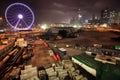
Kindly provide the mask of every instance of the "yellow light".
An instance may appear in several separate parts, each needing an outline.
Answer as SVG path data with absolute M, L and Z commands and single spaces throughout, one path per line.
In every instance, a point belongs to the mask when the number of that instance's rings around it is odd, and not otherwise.
M 40 27 L 45 30 L 47 27 L 47 25 L 45 24 Z
M 3 20 L 2 16 L 1 18 L 0 16 L 0 20 Z
M 102 27 L 107 27 L 107 24 L 103 24 Z
M 75 28 L 78 26 L 76 25 L 72 26 Z

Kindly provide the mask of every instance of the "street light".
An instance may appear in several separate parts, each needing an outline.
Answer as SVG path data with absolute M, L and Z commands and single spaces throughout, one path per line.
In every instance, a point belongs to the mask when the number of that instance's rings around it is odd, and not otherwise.
M 3 19 L 4 18 L 0 17 L 0 21 L 3 21 Z
M 47 29 L 47 24 L 45 24 L 40 27 L 44 30 Z
M 0 17 L 0 26 L 3 22 L 3 19 L 4 18 Z

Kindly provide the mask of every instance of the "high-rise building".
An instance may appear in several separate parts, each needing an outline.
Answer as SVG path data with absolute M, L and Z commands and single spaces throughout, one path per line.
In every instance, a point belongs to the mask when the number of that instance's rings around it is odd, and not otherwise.
M 82 16 L 81 13 L 80 9 L 78 9 L 77 12 L 77 16 L 78 20 L 80 20 Z
M 79 27 L 83 26 L 82 25 L 82 22 L 81 17 L 82 19 L 81 11 L 82 10 L 78 9 L 74 17 L 71 19 L 70 24 L 75 25 Z
M 100 20 L 98 16 L 94 14 L 93 14 L 90 20 L 88 20 L 88 23 L 93 25 L 100 24 Z
M 103 10 L 101 12 L 101 22 L 104 23 L 110 24 L 115 23 L 116 23 L 116 19 L 117 13 L 115 10 L 107 9 Z
M 117 12 L 117 16 L 115 18 L 116 23 L 119 24 L 120 24 L 120 12 Z

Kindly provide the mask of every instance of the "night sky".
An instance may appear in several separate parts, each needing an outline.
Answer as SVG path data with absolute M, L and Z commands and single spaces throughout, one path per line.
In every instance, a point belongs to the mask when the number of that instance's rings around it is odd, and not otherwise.
M 65 23 L 69 23 L 71 18 L 74 17 L 77 10 L 78 9 L 80 8 L 82 16 L 82 17 L 85 21 L 85 19 L 90 19 L 93 14 L 100 16 L 100 12 L 102 9 L 109 8 L 114 9 L 119 11 L 120 9 L 120 0 L 0 0 L 0 16 L 3 16 L 4 18 L 4 14 L 6 7 L 12 3 L 19 2 L 21 2 L 29 6 L 34 12 L 36 19 L 35 23 L 36 22 L 43 23 L 58 23 L 62 22 Z

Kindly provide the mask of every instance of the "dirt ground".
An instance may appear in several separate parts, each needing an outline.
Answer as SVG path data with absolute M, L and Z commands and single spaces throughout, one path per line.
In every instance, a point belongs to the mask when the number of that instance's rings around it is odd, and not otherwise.
M 48 52 L 48 48 L 46 46 L 45 48 L 44 42 L 40 40 L 36 40 L 35 42 L 35 46 L 33 50 L 34 54 L 35 55 L 31 58 L 30 63 L 31 64 L 34 66 L 39 66 L 37 67 L 42 66 L 43 66 L 47 68 L 48 67 L 52 65 L 53 63 L 57 63 L 56 62 L 53 58 L 52 56 L 51 58 Z M 64 57 L 68 58 L 69 56 L 78 55 L 81 51 L 82 50 L 75 49 L 71 47 L 69 48 L 64 47 L 66 49 L 67 53 L 68 54 Z M 62 47 L 64 46 L 60 46 Z
M 72 45 L 76 44 L 82 46 L 93 46 L 93 44 L 101 44 L 105 46 L 109 46 L 120 45 L 120 41 L 113 41 L 112 38 L 115 38 L 120 37 L 120 33 L 110 32 L 105 32 L 91 31 L 82 31 L 80 32 L 79 33 L 79 37 L 75 38 L 68 38 L 60 40 L 54 41 L 55 42 L 51 41 L 50 43 L 52 43 L 60 45 L 67 44 Z
M 50 57 L 48 52 L 48 48 L 46 47 L 45 46 L 43 41 L 41 40 L 36 40 L 35 43 L 34 50 L 33 48 L 34 55 L 31 60 L 31 64 L 34 66 L 39 66 L 37 67 L 42 66 L 47 67 L 52 66 L 50 65 L 56 62 L 54 61 L 53 58 Z
M 79 33 L 79 37 L 75 38 L 65 38 L 61 40 L 49 41 L 45 41 L 48 43 L 53 46 L 56 46 L 61 48 L 65 48 L 67 52 L 67 55 L 65 57 L 76 55 L 80 54 L 82 51 L 83 50 L 79 48 L 75 48 L 74 46 L 75 44 L 81 46 L 81 48 L 84 48 L 84 46 L 93 46 L 93 44 L 102 44 L 102 45 L 110 47 L 111 46 L 120 45 L 120 42 L 118 41 L 113 41 L 111 38 L 119 37 L 120 35 L 113 32 L 101 32 L 91 31 L 87 32 L 83 31 Z M 36 40 L 35 43 L 36 44 L 34 48 L 34 55 L 31 60 L 31 64 L 34 66 L 42 66 L 46 67 L 51 66 L 54 62 L 55 64 L 55 60 L 53 60 L 53 58 L 49 56 L 48 50 L 49 49 L 45 47 L 43 43 L 45 42 L 43 41 L 39 39 L 40 40 Z M 67 45 L 71 46 L 68 48 L 65 46 Z

